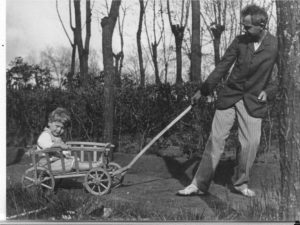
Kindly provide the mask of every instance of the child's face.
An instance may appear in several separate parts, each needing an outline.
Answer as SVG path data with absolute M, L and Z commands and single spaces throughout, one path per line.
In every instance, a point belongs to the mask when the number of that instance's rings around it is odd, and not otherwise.
M 64 123 L 58 122 L 49 122 L 48 125 L 51 132 L 53 136 L 57 137 L 61 136 L 64 132 L 65 128 L 63 124 Z

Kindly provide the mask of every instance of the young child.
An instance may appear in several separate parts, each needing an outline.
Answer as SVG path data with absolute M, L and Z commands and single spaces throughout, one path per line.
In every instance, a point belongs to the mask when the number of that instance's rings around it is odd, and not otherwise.
M 68 111 L 64 108 L 58 107 L 53 111 L 49 114 L 48 121 L 48 127 L 45 127 L 43 131 L 40 135 L 37 141 L 37 152 L 47 148 L 54 147 L 60 147 L 63 151 L 65 168 L 66 172 L 68 172 L 75 168 L 75 159 L 68 150 L 69 146 L 62 141 L 62 136 L 65 130 L 70 124 L 71 119 Z M 62 171 L 62 164 L 60 154 L 52 154 L 50 159 L 51 163 L 51 167 L 52 171 Z M 89 162 L 78 162 L 79 170 L 89 170 Z M 46 165 L 47 161 L 45 157 L 44 157 L 39 160 L 38 165 L 42 166 Z M 98 162 L 93 162 L 91 167 L 97 167 L 102 165 L 102 160 Z M 43 157 L 46 154 L 42 154 Z

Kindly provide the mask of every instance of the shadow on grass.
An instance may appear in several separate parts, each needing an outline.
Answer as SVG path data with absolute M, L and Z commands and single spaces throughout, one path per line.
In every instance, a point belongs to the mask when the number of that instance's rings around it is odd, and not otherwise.
M 175 158 L 166 156 L 162 158 L 165 162 L 167 168 L 172 177 L 176 179 L 184 186 L 188 185 L 191 181 L 192 175 L 195 174 L 196 171 L 198 167 L 200 160 L 200 158 L 198 157 L 194 157 L 183 162 L 182 162 Z
M 232 186 L 232 178 L 234 175 L 234 168 L 236 165 L 236 161 L 234 160 L 229 159 L 227 160 L 221 160 L 218 165 L 215 173 L 213 181 L 217 184 L 224 186 Z
M 6 152 L 6 164 L 7 166 L 19 163 L 22 159 L 25 153 L 25 152 L 24 148 L 20 147 L 7 147 Z
M 133 183 L 129 184 L 123 184 L 119 187 L 126 187 L 135 186 L 148 183 L 154 182 L 156 181 L 170 179 L 168 178 L 156 178 L 158 179 L 153 179 L 140 182 Z
M 83 182 L 78 180 L 78 179 L 65 178 L 63 179 L 56 179 L 55 182 L 56 183 L 55 188 L 70 189 L 83 189 L 83 187 L 84 189 Z
M 198 168 L 199 164 L 201 160 L 199 157 L 190 159 L 183 162 L 171 157 L 164 157 L 165 162 L 169 171 L 173 178 L 177 179 L 184 187 L 190 184 L 192 179 Z M 217 220 L 233 220 L 237 218 L 239 219 L 243 219 L 240 213 L 231 207 L 229 202 L 223 200 L 212 194 L 208 193 L 209 194 L 203 196 L 199 196 L 215 214 Z M 213 181 L 217 184 L 227 187 L 232 184 L 231 179 L 234 173 L 235 160 L 224 160 L 220 161 L 216 170 Z
M 163 157 L 164 160 L 166 164 L 168 170 L 172 177 L 176 179 L 184 186 L 189 185 L 198 167 L 201 160 L 201 158 L 199 157 L 194 157 L 183 162 L 182 161 L 172 157 Z M 221 161 L 220 161 L 216 170 L 214 178 L 214 182 L 223 186 L 226 186 L 231 185 L 231 179 L 234 174 L 234 170 L 235 162 L 234 160 L 223 160 Z

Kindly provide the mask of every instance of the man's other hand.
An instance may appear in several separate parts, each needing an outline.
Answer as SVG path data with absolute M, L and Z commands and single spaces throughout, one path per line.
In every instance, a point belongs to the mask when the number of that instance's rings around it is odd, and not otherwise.
M 198 102 L 201 97 L 201 93 L 199 89 L 192 97 L 191 100 L 191 105 L 193 106 L 198 103 Z
M 261 91 L 261 92 L 258 97 L 258 100 L 261 102 L 266 102 L 267 100 L 267 93 L 265 91 Z

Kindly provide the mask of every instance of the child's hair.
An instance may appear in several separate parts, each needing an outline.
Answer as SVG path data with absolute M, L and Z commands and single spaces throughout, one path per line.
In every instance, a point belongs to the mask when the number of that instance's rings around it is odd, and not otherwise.
M 49 114 L 48 118 L 48 122 L 60 122 L 66 127 L 70 126 L 71 118 L 69 113 L 65 108 L 59 107 L 57 108 Z

